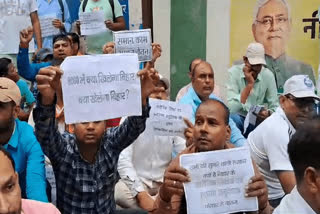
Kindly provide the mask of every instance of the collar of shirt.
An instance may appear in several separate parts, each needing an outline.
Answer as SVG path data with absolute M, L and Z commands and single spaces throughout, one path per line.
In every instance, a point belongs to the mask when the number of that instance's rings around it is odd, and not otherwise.
M 16 122 L 15 120 L 14 129 L 12 135 L 8 143 L 9 146 L 16 149 L 18 145 L 19 135 L 19 134 L 16 130 Z
M 294 187 L 290 194 L 289 194 L 283 198 L 281 204 L 275 209 L 274 213 L 278 214 L 285 213 L 291 213 L 310 214 L 314 214 L 316 213 L 304 199 L 300 194 L 297 189 L 297 187 Z
M 276 114 L 277 113 L 288 123 L 289 127 L 289 133 L 288 131 L 289 135 L 290 140 L 292 136 L 296 131 L 296 130 L 286 116 L 286 115 L 282 108 L 280 107 L 279 106 L 276 110 Z
M 187 94 L 186 94 L 184 99 L 187 99 L 185 98 L 192 100 L 193 117 L 191 119 L 192 121 L 190 122 L 194 123 L 195 121 L 195 114 L 197 109 L 202 102 L 201 100 L 193 88 L 194 87 L 190 87 L 188 90 Z M 221 101 L 220 99 L 211 93 L 209 97 L 209 99 L 217 100 Z

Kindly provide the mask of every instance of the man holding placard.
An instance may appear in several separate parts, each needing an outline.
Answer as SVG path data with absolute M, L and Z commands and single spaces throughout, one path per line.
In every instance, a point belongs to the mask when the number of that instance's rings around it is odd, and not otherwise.
M 196 113 L 196 121 L 194 126 L 188 121 L 187 121 L 189 128 L 193 129 L 192 136 L 193 144 L 179 154 L 188 154 L 219 150 L 229 149 L 233 147 L 229 142 L 231 130 L 228 124 L 229 116 L 229 110 L 222 102 L 215 100 L 207 100 L 200 105 Z M 185 195 L 183 183 L 188 182 L 193 182 L 190 179 L 189 172 L 180 166 L 179 157 L 173 160 L 167 169 L 164 176 L 164 183 L 160 188 L 159 195 L 156 200 L 154 214 L 172 214 L 179 213 L 183 214 L 187 213 L 185 201 L 184 199 Z M 267 200 L 267 189 L 263 178 L 256 169 L 255 172 L 256 175 L 251 178 L 246 186 L 245 197 L 258 197 L 259 205 L 259 213 L 270 213 L 270 207 Z M 187 203 L 189 202 L 187 197 Z
M 114 0 L 110 1 L 106 0 L 82 0 L 79 10 L 79 14 L 80 22 L 79 22 L 81 29 L 81 35 L 87 35 L 86 38 L 88 53 L 99 54 L 103 53 L 101 49 L 105 42 L 112 41 L 112 31 L 116 31 L 125 30 L 125 20 L 123 16 L 122 8 L 118 0 Z M 81 25 L 86 23 L 86 29 L 90 28 L 91 31 L 95 31 L 100 29 L 100 32 L 96 34 L 91 34 L 90 32 L 87 34 L 83 34 L 84 29 Z M 105 28 L 100 28 L 101 23 Z M 93 26 L 99 26 L 99 28 L 96 28 Z M 109 3 L 113 1 L 113 5 Z M 101 29 L 105 29 L 102 32 Z
M 153 81 L 155 81 L 158 77 L 154 70 L 143 70 L 138 73 L 141 79 L 141 88 L 142 116 L 135 116 L 129 117 L 121 126 L 109 129 L 105 132 L 105 121 L 86 122 L 73 124 L 75 135 L 67 134 L 61 135 L 58 131 L 55 125 L 55 97 L 57 90 L 61 85 L 60 78 L 63 71 L 56 67 L 48 67 L 40 70 L 37 76 L 38 89 L 40 93 L 39 98 L 39 104 L 34 112 L 36 134 L 44 151 L 51 161 L 56 178 L 57 184 L 57 206 L 62 213 L 104 213 L 109 214 L 115 212 L 114 187 L 118 179 L 117 167 L 117 163 L 120 152 L 134 141 L 145 128 L 145 121 L 149 114 L 149 110 L 147 98 L 154 90 L 163 90 L 154 86 Z M 112 108 L 111 104 L 106 108 Z
M 182 138 L 173 134 L 165 136 L 157 135 L 153 130 L 153 125 L 152 123 L 154 119 L 153 114 L 158 113 L 157 108 L 166 108 L 169 115 L 169 105 L 174 102 L 167 101 L 169 97 L 165 91 L 158 92 L 155 92 L 150 95 L 150 103 L 151 107 L 150 116 L 147 121 L 146 130 L 136 139 L 134 143 L 121 152 L 118 163 L 118 169 L 121 179 L 117 184 L 115 190 L 116 204 L 124 208 L 133 208 L 140 207 L 146 210 L 150 211 L 153 209 L 154 199 L 158 193 L 159 187 L 163 180 L 163 175 L 166 168 L 172 160 L 172 153 L 178 153 L 185 149 L 185 140 Z M 157 86 L 167 88 L 170 86 L 164 77 L 160 79 Z M 183 124 L 182 118 L 179 122 Z M 152 113 L 153 109 L 157 112 Z M 126 118 L 122 118 L 123 121 Z
M 65 0 L 49 0 L 51 1 L 43 0 L 37 0 L 38 8 L 38 13 L 40 21 L 42 36 L 43 43 L 43 47 L 48 48 L 53 48 L 53 36 L 66 32 L 70 32 L 71 28 L 71 24 L 72 24 L 68 6 Z

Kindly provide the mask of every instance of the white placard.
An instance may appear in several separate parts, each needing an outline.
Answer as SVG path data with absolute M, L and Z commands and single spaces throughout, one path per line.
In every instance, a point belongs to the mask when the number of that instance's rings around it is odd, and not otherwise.
M 41 32 L 42 37 L 52 36 L 60 34 L 60 30 L 58 28 L 54 27 L 52 23 L 54 19 L 58 19 L 56 17 L 52 15 L 47 15 L 49 16 L 40 16 L 39 19 L 40 22 Z
M 82 13 L 79 15 L 80 25 L 81 35 L 93 35 L 108 31 L 108 29 L 105 24 L 105 20 L 103 11 L 97 11 L 93 12 L 86 12 Z
M 75 56 L 66 58 L 60 66 L 64 73 L 62 77 L 62 85 L 64 105 L 65 120 L 66 124 L 70 124 L 83 122 L 98 121 L 125 116 L 137 115 L 141 115 L 142 111 L 140 78 L 137 75 L 139 66 L 137 54 L 111 54 L 109 55 L 97 55 Z
M 137 53 L 139 57 L 139 61 L 142 62 L 149 61 L 152 59 L 151 34 L 151 30 L 149 29 L 145 29 L 141 30 L 121 31 L 113 32 L 113 38 L 115 45 L 115 52 L 118 53 Z
M 12 16 L 7 16 L 1 17 L 0 22 L 0 54 L 17 54 L 19 50 L 20 36 L 20 32 L 21 30 L 26 28 L 29 26 L 31 26 L 31 22 L 29 16 L 28 17 L 24 16 L 10 15 Z M 29 52 L 34 52 L 34 40 L 32 39 L 29 44 Z
M 187 206 L 188 214 L 222 214 L 249 211 L 254 211 L 258 210 L 258 202 L 257 197 L 245 198 L 245 187 L 248 183 L 250 178 L 254 175 L 254 171 L 251 158 L 250 157 L 250 152 L 248 148 L 242 147 L 244 148 L 239 148 L 222 150 L 209 152 L 205 152 L 183 155 L 180 156 L 180 165 L 189 171 L 191 182 L 184 184 L 185 194 L 187 202 Z
M 150 116 L 147 121 L 148 127 L 150 126 L 153 134 L 160 136 L 179 136 L 184 138 L 184 131 L 187 126 L 184 124 L 183 118 L 191 119 L 192 115 L 192 109 L 191 105 L 184 104 L 180 104 L 176 102 L 154 99 L 149 99 L 149 103 L 151 107 L 151 109 L 149 114 Z

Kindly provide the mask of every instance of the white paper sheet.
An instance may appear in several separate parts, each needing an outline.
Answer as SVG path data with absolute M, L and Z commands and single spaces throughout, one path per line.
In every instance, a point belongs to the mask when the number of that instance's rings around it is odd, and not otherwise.
M 115 52 L 118 53 L 137 53 L 139 57 L 139 61 L 143 62 L 152 60 L 151 34 L 151 30 L 149 29 L 142 29 L 144 30 L 139 30 L 123 31 L 113 32 L 113 39 L 115 43 Z
M 125 116 L 137 115 L 141 115 L 142 111 L 140 78 L 137 75 L 139 66 L 137 54 L 110 54 L 112 55 L 76 56 L 66 58 L 60 67 L 64 73 L 62 77 L 62 83 L 65 117 L 65 122 L 69 124 L 94 121 L 98 121 Z
M 184 124 L 183 118 L 191 119 L 192 113 L 192 109 L 191 105 L 181 104 L 174 102 L 170 101 L 153 99 L 149 99 L 149 101 L 151 108 L 150 112 L 150 116 L 147 121 L 148 127 L 150 126 L 152 131 L 155 135 L 164 136 L 179 136 L 184 138 L 184 131 L 186 127 L 185 122 Z
M 12 16 L 5 16 L 0 19 L 0 54 L 17 54 L 19 49 L 20 37 L 20 32 L 21 30 L 26 28 L 31 25 L 30 17 L 22 16 L 10 15 Z M 29 44 L 29 52 L 34 52 L 34 40 L 32 39 Z
M 80 25 L 81 35 L 91 35 L 98 34 L 103 32 L 107 32 L 108 30 L 104 22 L 105 20 L 103 11 L 98 11 L 94 12 L 88 12 L 82 13 L 79 15 Z
M 254 176 L 254 172 L 250 156 L 250 152 L 248 148 L 244 147 L 242 148 L 228 149 L 224 150 L 191 154 L 183 155 L 180 156 L 180 165 L 189 171 L 191 182 L 184 184 L 185 195 L 186 197 L 188 214 L 221 214 L 238 212 L 243 211 L 253 211 L 258 210 L 258 202 L 256 197 L 246 198 L 245 195 L 245 187 L 248 183 L 250 178 Z
M 42 37 L 44 37 L 56 35 L 60 34 L 60 30 L 57 28 L 53 26 L 52 21 L 57 18 L 56 17 L 55 15 L 50 15 L 46 16 L 43 16 L 39 17 L 40 24 L 41 28 L 41 33 Z

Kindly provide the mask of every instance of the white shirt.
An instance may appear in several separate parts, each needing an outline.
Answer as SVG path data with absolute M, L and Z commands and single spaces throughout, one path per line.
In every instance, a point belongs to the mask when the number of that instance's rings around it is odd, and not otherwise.
M 254 131 L 249 134 L 248 139 L 248 144 L 250 148 L 252 158 L 256 163 L 260 171 L 264 177 L 268 188 L 269 196 L 269 200 L 277 199 L 283 197 L 285 193 L 284 192 L 275 171 L 280 170 L 289 171 L 293 171 L 293 169 L 289 159 L 287 148 L 290 138 L 295 133 L 295 129 L 287 118 L 284 112 L 281 107 L 278 107 L 274 113 L 257 127 Z
M 30 13 L 37 11 L 37 5 L 36 0 L 0 0 L 0 53 L 18 53 L 19 39 L 19 33 L 22 29 L 32 25 L 30 17 Z
M 281 201 L 280 205 L 274 210 L 273 214 L 317 214 L 302 197 L 298 191 L 296 187 L 291 191 L 291 193 L 285 196 Z
M 167 167 L 172 159 L 172 154 L 174 151 L 180 153 L 185 147 L 185 140 L 179 137 L 165 136 L 156 136 L 151 133 L 146 125 L 146 130 L 136 139 L 134 143 L 121 152 L 118 163 L 118 171 L 123 181 L 129 188 L 134 196 L 141 191 L 145 191 L 143 184 L 144 184 L 151 188 L 154 188 L 153 182 L 163 182 L 163 178 L 164 172 Z

